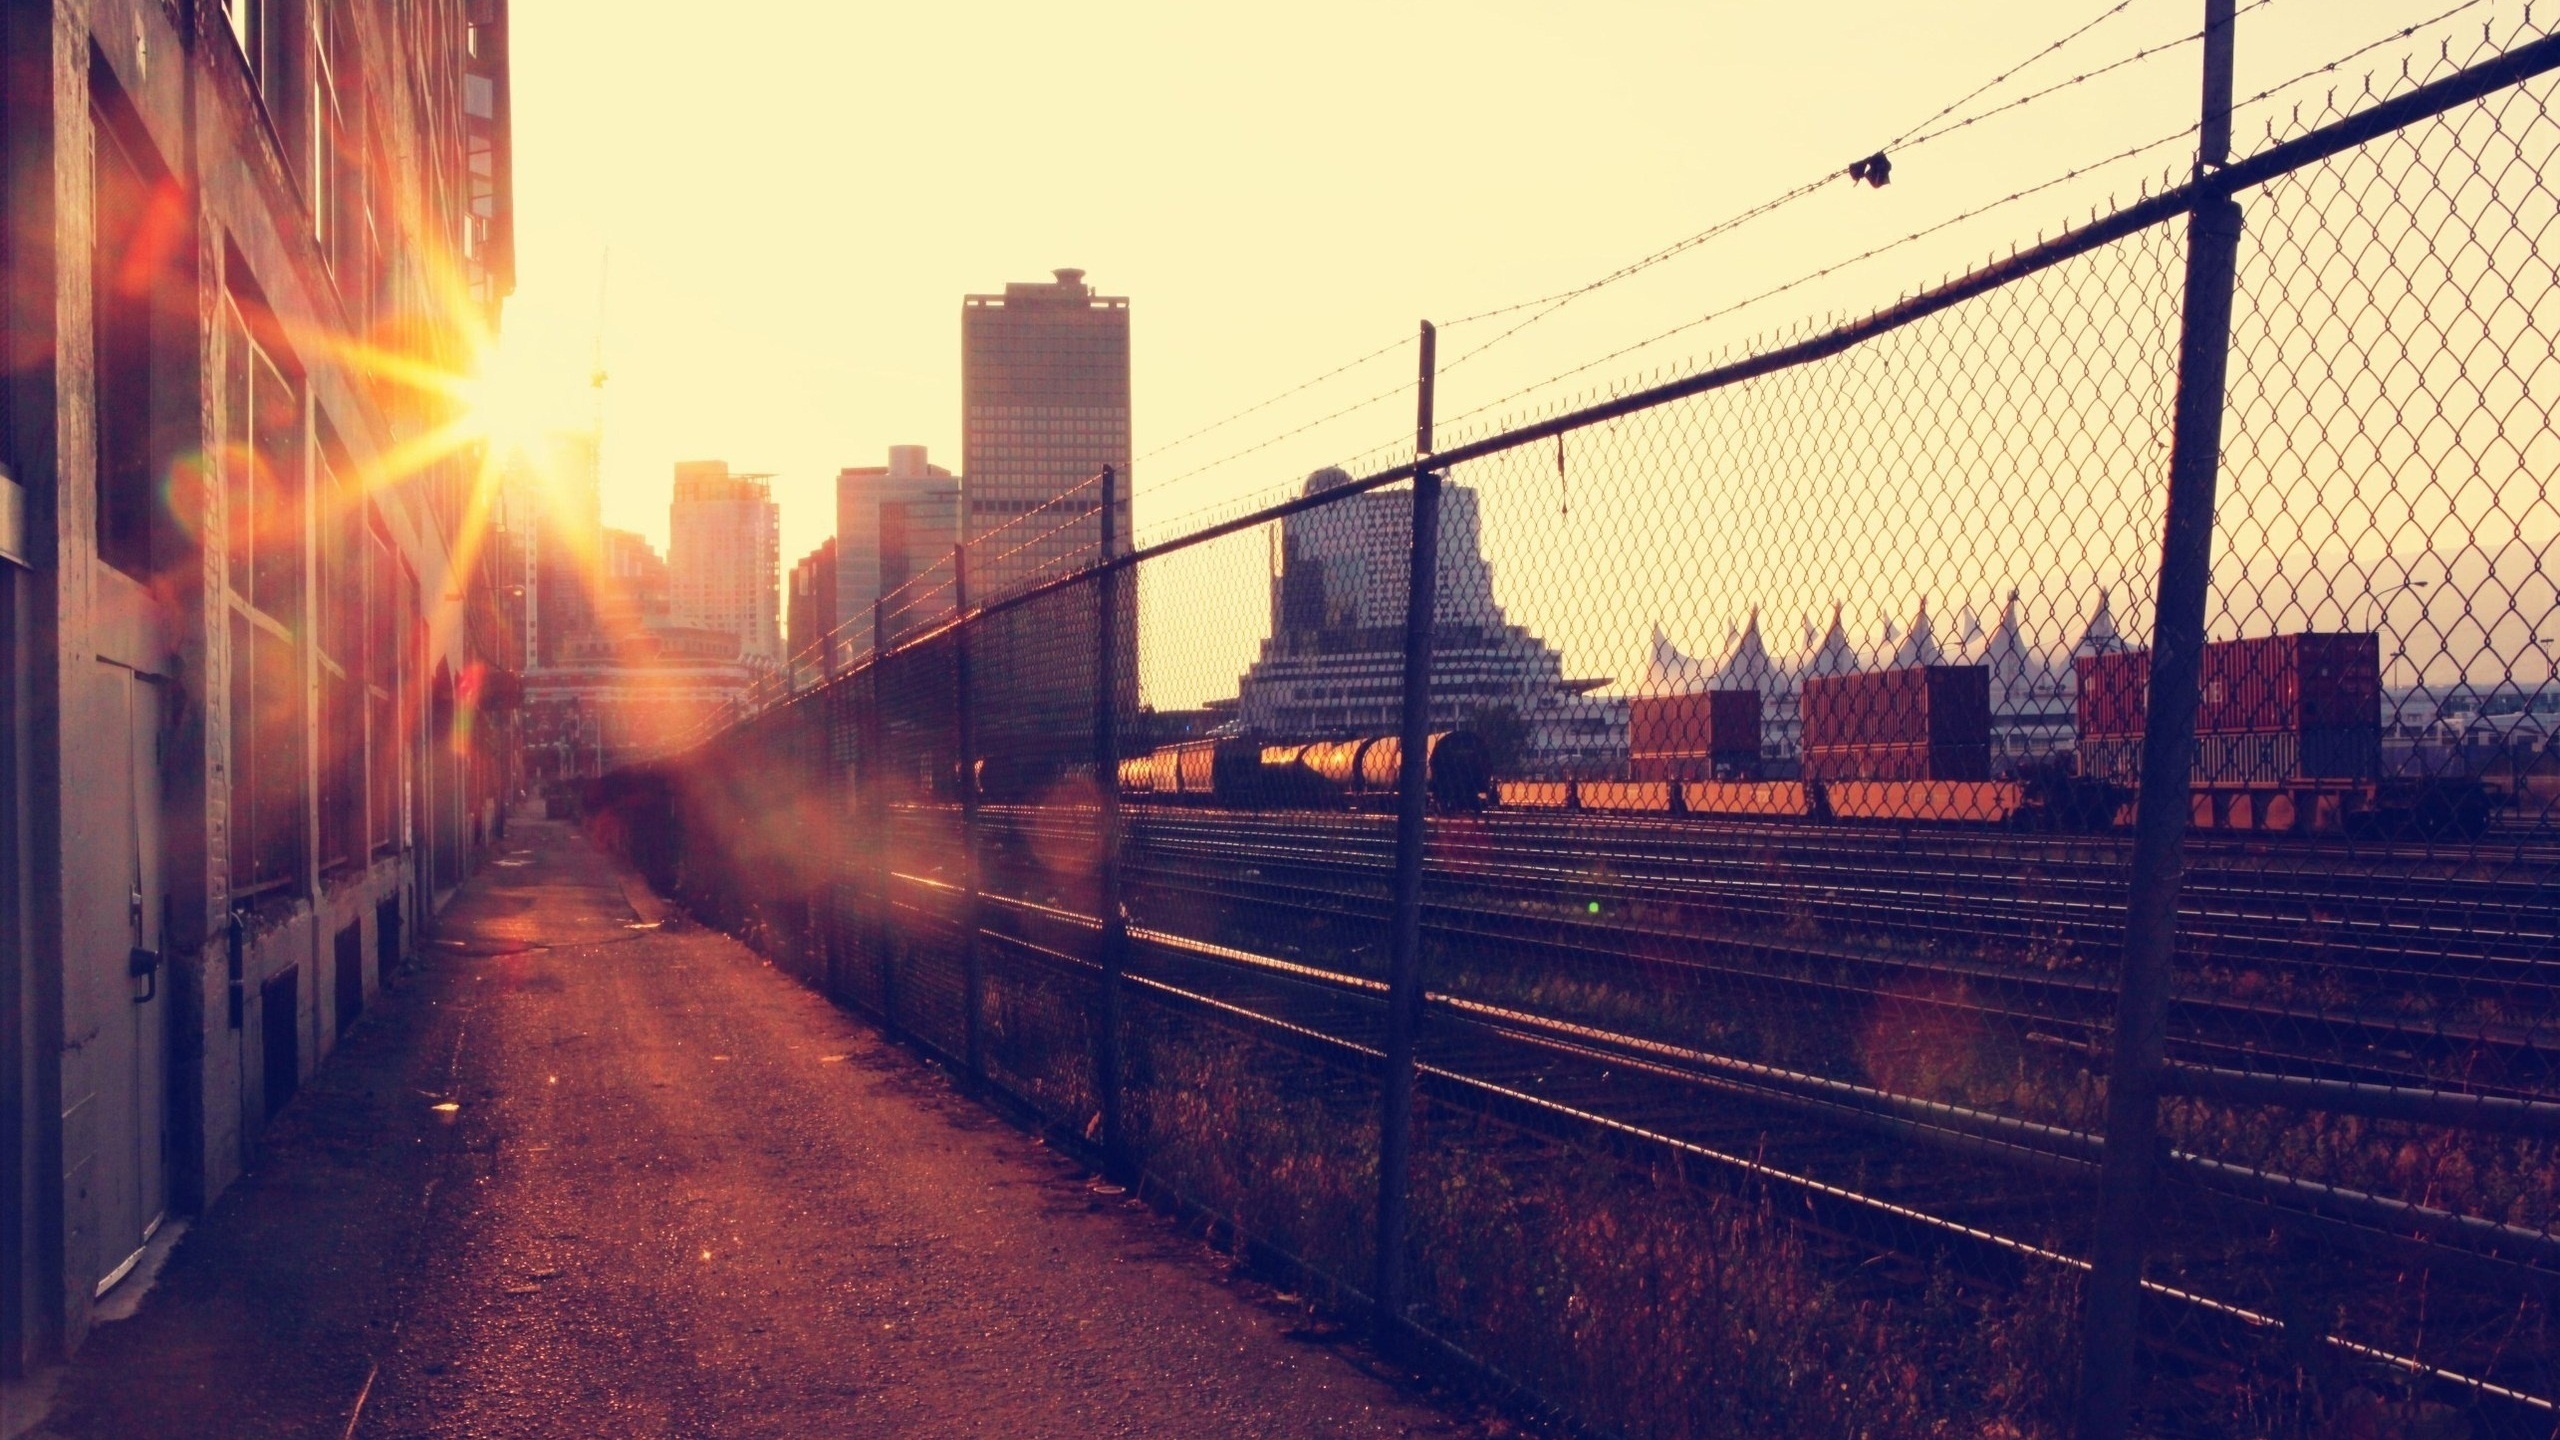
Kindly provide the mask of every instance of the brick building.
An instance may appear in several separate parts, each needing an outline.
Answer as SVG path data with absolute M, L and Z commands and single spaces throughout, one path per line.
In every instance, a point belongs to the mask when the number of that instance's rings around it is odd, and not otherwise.
M 464 372 L 512 286 L 505 0 L 24 0 L 0 8 L 0 464 L 0 1022 L 0 1364 L 12 1374 L 67 1352 L 167 1219 L 207 1205 L 254 1157 L 264 1125 L 348 1028 L 491 831 L 508 786 L 522 553 L 492 539 L 478 453 L 437 443 L 456 417 L 448 389 L 406 376 Z

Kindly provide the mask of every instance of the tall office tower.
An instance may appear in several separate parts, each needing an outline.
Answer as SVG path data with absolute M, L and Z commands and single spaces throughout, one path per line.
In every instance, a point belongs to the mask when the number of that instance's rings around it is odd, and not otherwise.
M 670 545 L 671 619 L 676 626 L 728 633 L 739 637 L 741 658 L 751 663 L 771 665 L 780 661 L 779 606 L 779 511 L 763 475 L 732 475 L 722 460 L 682 462 L 676 464 Z
M 892 633 L 942 619 L 949 607 L 950 554 L 960 537 L 961 482 L 946 469 L 928 463 L 924 446 L 890 446 L 887 466 L 846 468 L 838 475 L 835 602 L 837 622 L 850 625 L 849 637 L 857 650 L 868 643 L 872 604 L 877 598 L 890 597 L 884 619 Z
M 835 627 L 839 540 L 831 537 L 795 564 L 790 575 L 785 610 L 785 657 L 794 669 L 823 673 L 831 668 L 824 646 Z
M 993 598 L 1091 560 L 1099 542 L 1098 506 L 1090 489 L 1058 504 L 1109 464 L 1120 470 L 1119 534 L 1127 538 L 1130 444 L 1130 354 L 1128 300 L 1095 295 L 1078 269 L 1058 269 L 1054 283 L 1009 283 L 1001 295 L 968 295 L 963 307 L 963 460 L 964 526 L 970 543 L 971 599 Z
M 1127 298 L 1096 296 L 1078 269 L 1058 269 L 1053 283 L 1009 283 L 1001 295 L 968 295 L 963 308 L 963 530 L 967 540 L 969 601 L 982 604 L 1092 562 L 1099 554 L 1101 508 L 1093 481 L 1106 464 L 1119 471 L 1114 530 L 1124 546 L 1130 534 L 1130 345 Z M 1023 787 L 1039 786 L 1090 756 L 1095 613 L 1090 586 L 999 615 L 973 642 L 973 670 L 987 699 L 980 709 L 990 776 Z M 1124 583 L 1115 623 L 1123 671 L 1114 682 L 1115 703 L 1126 713 L 1136 709 L 1136 586 Z

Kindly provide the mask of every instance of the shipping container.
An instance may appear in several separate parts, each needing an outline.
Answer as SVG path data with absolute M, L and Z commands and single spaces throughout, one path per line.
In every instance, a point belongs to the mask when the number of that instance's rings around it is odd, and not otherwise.
M 2380 725 L 2380 678 L 2378 637 L 2370 632 L 2289 634 L 2207 644 L 2201 660 L 2196 727 L 2199 733 L 2263 733 Z M 2140 735 L 2146 710 L 2149 651 L 2080 658 L 2077 662 L 2079 732 L 2083 737 Z
M 1761 746 L 1762 700 L 1758 690 L 1719 690 L 1672 696 L 1637 696 L 1629 702 L 1629 742 L 1631 756 L 1707 754 L 1729 762 L 1757 757 Z
M 2303 633 L 2207 645 L 2199 695 L 2198 729 L 2204 733 L 2302 731 L 2350 725 L 2378 729 L 2380 704 L 2378 636 L 2369 632 L 2341 634 Z
M 1925 666 L 1807 679 L 1802 689 L 1803 743 L 1806 748 L 1886 745 L 1965 748 L 1988 746 L 1990 722 L 1988 667 L 1972 666 Z
M 1990 751 L 1987 739 L 1976 743 L 1942 745 L 1919 743 L 1807 746 L 1802 755 L 1802 776 L 1808 780 L 1980 781 L 1990 779 Z
M 2076 659 L 2077 732 L 2084 742 L 2094 738 L 2138 737 L 2143 733 L 2146 711 L 2149 654 L 2147 650 L 2081 656 Z

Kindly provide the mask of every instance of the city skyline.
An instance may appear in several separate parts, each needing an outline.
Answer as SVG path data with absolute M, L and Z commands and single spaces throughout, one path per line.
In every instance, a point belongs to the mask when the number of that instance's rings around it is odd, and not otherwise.
M 2031 0 L 1946 10 L 1858 2 L 1839 11 L 1830 43 L 1803 47 L 1791 6 L 1755 2 L 1715 13 L 1646 8 L 1653 44 L 1517 7 L 1456 26 L 1437 10 L 1311 12 L 1300 27 L 1183 19 L 1140 4 L 1061 29 L 1027 6 L 790 16 L 808 42 L 755 62 L 785 73 L 740 103 L 677 115 L 652 99 L 759 32 L 585 26 L 579 6 L 543 7 L 516 18 L 518 181 L 546 197 L 519 220 L 522 274 L 504 356 L 539 430 L 588 420 L 601 331 L 606 522 L 667 542 L 657 476 L 687 454 L 721 454 L 776 477 L 787 555 L 804 554 L 829 532 L 834 474 L 899 442 L 957 456 L 962 421 L 949 297 L 1062 264 L 1080 265 L 1146 304 L 1149 330 L 1133 367 L 1139 527 L 1276 486 L 1410 434 L 1408 403 L 1378 406 L 1161 493 L 1152 486 L 1410 376 L 1409 354 L 1356 372 L 1331 389 L 1147 460 L 1148 453 L 1434 319 L 1559 292 L 1867 153 L 2026 54 L 2053 21 Z M 1488 351 L 1443 382 L 1450 416 L 1574 362 L 1914 230 L 2186 123 L 2194 99 L 2190 45 L 1969 131 L 1902 160 L 1890 188 L 1846 187 L 1538 323 L 1531 357 Z M 1953 229 L 1891 262 L 1738 314 L 1665 361 L 1832 306 L 1878 302 L 2159 177 L 2168 158 L 2160 151 Z M 2340 35 L 2382 35 L 2414 18 L 2408 5 L 2357 0 L 2313 9 L 2269 6 L 2243 20 L 2239 84 L 2244 98 L 2332 57 Z M 1493 138 L 1438 157 L 1430 225 L 1384 228 L 1346 223 L 1406 199 L 1406 139 L 1464 128 Z M 819 79 L 835 55 L 896 56 L 873 82 L 892 146 L 861 145 Z M 2117 50 L 2161 44 L 2193 28 L 2182 7 L 2145 0 L 2101 32 Z M 1575 146 L 1565 188 L 1524 206 L 1516 167 L 1558 161 L 1560 137 L 1602 135 L 1609 147 Z M 1424 55 L 1485 78 L 1423 100 L 1389 78 Z M 761 215 L 750 274 L 712 264 L 735 243 L 737 214 Z M 674 176 L 705 201 L 675 214 L 648 203 Z M 1013 158 L 1109 153 L 1109 173 Z M 770 154 L 755 135 L 813 135 L 809 150 Z M 1218 58 L 1242 43 L 1270 57 L 1245 74 Z M 956 115 L 944 101 L 963 88 L 999 101 Z M 1359 106 L 1310 101 L 1336 88 Z

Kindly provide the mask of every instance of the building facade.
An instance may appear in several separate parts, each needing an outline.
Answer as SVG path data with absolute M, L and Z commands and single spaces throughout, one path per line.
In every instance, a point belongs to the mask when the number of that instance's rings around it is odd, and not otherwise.
M 0 926 L 0 1367 L 15 1374 L 69 1352 L 168 1218 L 202 1208 L 251 1162 L 266 1124 L 355 1019 L 498 825 L 511 771 L 521 552 L 493 538 L 481 454 L 437 443 L 458 420 L 448 389 L 409 377 L 464 374 L 512 286 L 505 0 L 417 0 L 397 7 L 279 0 L 31 0 L 0 9 L 0 471 Z
M 885 632 L 893 636 L 947 617 L 953 552 L 961 537 L 962 483 L 946 469 L 928 463 L 924 446 L 892 446 L 885 466 L 847 468 L 838 475 L 836 618 L 856 653 L 868 646 L 873 603 L 886 600 L 880 619 Z
M 1097 295 L 1076 269 L 1059 269 L 1050 283 L 1012 283 L 999 295 L 968 295 L 963 304 L 963 517 L 966 602 L 980 606 L 1095 561 L 1102 536 L 1099 474 L 1108 466 L 1118 474 L 1113 530 L 1124 546 L 1130 534 L 1130 330 L 1127 298 Z M 994 617 L 971 638 L 973 677 L 983 699 L 978 727 L 992 772 L 1014 785 L 1038 785 L 1090 756 L 1096 628 L 1092 589 L 1083 587 Z M 1120 653 L 1129 667 L 1119 679 L 1120 706 L 1135 713 L 1136 585 L 1119 586 Z
M 1412 508 L 1410 490 L 1392 489 L 1356 495 L 1282 519 L 1279 572 L 1271 580 L 1272 633 L 1240 684 L 1236 718 L 1243 733 L 1285 740 L 1391 734 L 1400 724 Z M 1481 551 L 1476 493 L 1469 486 L 1445 484 L 1441 496 L 1430 715 L 1433 728 L 1471 726 L 1504 736 L 1513 753 L 1495 757 L 1505 773 L 1605 773 L 1626 758 L 1626 704 L 1591 694 L 1606 681 L 1567 679 L 1559 653 L 1505 618 L 1494 597 L 1492 572 Z M 1311 475 L 1302 493 L 1315 495 L 1349 482 L 1345 472 L 1328 468 Z
M 669 562 L 672 620 L 679 627 L 727 632 L 739 637 L 741 657 L 751 665 L 772 667 L 782 659 L 779 619 L 780 543 L 779 510 L 763 475 L 733 475 L 724 461 L 678 462 L 671 511 Z
M 1010 283 L 1000 295 L 967 295 L 963 305 L 963 526 L 969 545 L 971 598 L 994 598 L 1091 560 L 1100 540 L 1099 506 L 1092 482 L 1104 466 L 1116 467 L 1121 477 L 1118 534 L 1129 535 L 1130 334 L 1128 298 L 1096 295 L 1077 269 L 1058 269 L 1053 283 Z
M 831 537 L 795 564 L 788 581 L 785 614 L 785 653 L 794 675 L 831 673 L 835 658 L 826 651 L 837 613 L 838 539 Z
M 499 460 L 498 513 L 522 563 L 513 573 L 521 590 L 521 645 L 530 668 L 555 663 L 561 643 L 595 628 L 597 595 L 593 580 L 601 544 L 599 438 L 593 431 L 569 431 L 551 434 L 537 448 L 513 450 Z
M 671 576 L 667 561 L 644 536 L 636 532 L 608 528 L 601 531 L 600 540 L 602 577 L 596 602 L 595 631 L 606 636 L 620 638 L 671 625 Z

